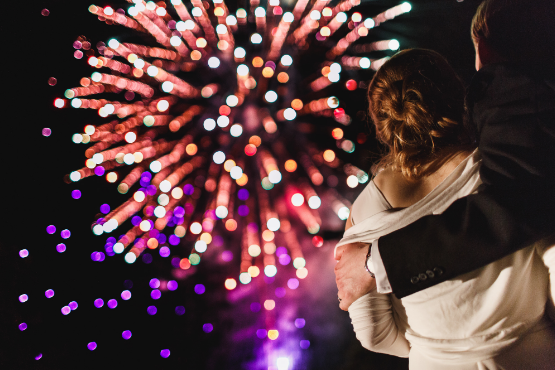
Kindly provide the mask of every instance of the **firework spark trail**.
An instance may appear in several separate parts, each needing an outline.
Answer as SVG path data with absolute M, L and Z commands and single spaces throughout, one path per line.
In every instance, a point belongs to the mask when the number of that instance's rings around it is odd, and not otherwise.
M 192 250 L 182 258 L 182 270 L 198 264 L 212 239 L 212 234 L 219 220 L 229 232 L 242 232 L 239 282 L 247 284 L 263 270 L 268 277 L 276 274 L 275 236 L 280 232 L 286 243 L 299 277 L 306 276 L 305 262 L 299 238 L 289 219 L 296 216 L 313 236 L 320 231 L 322 221 L 318 211 L 324 178 L 320 168 L 325 165 L 347 177 L 362 183 L 369 179 L 365 172 L 350 164 L 340 167 L 333 151 L 299 150 L 293 156 L 287 150 L 276 122 L 293 121 L 297 115 L 333 117 L 339 123 L 348 124 L 350 120 L 334 95 L 302 102 L 298 97 L 289 106 L 271 106 L 279 97 L 275 91 L 267 89 L 276 81 L 285 85 L 290 78 L 287 72 L 294 60 L 282 50 L 292 48 L 294 56 L 311 42 L 310 35 L 315 32 L 319 41 L 342 31 L 342 25 L 349 23 L 351 29 L 328 51 L 322 74 L 307 84 L 314 91 L 319 91 L 339 81 L 341 66 L 348 68 L 377 69 L 387 58 L 372 61 L 343 55 L 355 41 L 368 35 L 369 29 L 410 10 L 410 4 L 401 4 L 363 22 L 359 13 L 354 13 L 350 22 L 345 12 L 360 4 L 360 0 L 344 0 L 332 8 L 327 7 L 329 0 L 318 0 L 309 8 L 307 0 L 299 0 L 291 12 L 284 12 L 277 1 L 270 1 L 265 9 L 252 0 L 250 10 L 239 9 L 234 17 L 223 1 L 214 1 L 214 9 L 205 8 L 206 2 L 191 0 L 192 10 L 179 0 L 171 0 L 172 8 L 138 0 L 130 0 L 129 17 L 121 11 L 91 5 L 89 11 L 106 22 L 118 24 L 154 38 L 160 46 L 149 46 L 112 40 L 98 48 L 100 56 L 89 56 L 88 64 L 95 69 L 90 78 L 82 78 L 81 86 L 65 90 L 73 108 L 96 109 L 101 117 L 117 119 L 96 127 L 89 125 L 86 133 L 74 135 L 74 142 L 93 143 L 86 151 L 86 166 L 69 174 L 69 180 L 76 181 L 127 166 L 134 166 L 118 185 L 118 191 L 124 195 L 139 182 L 140 186 L 129 199 L 92 225 L 94 234 L 110 233 L 132 218 L 133 226 L 115 243 L 114 252 L 124 253 L 126 262 L 133 263 L 147 249 L 155 249 L 167 240 L 158 236 L 165 232 L 171 233 L 169 240 L 172 245 L 184 245 L 187 231 L 196 236 Z M 336 192 L 327 192 L 332 201 L 331 208 L 342 219 L 347 219 L 349 203 Z M 355 52 L 392 49 L 392 39 L 354 47 Z M 252 27 L 258 32 L 251 35 L 250 43 L 236 47 L 237 35 L 244 34 L 249 26 L 248 14 L 252 14 Z M 107 92 L 123 94 L 128 102 L 90 98 Z M 347 152 L 352 146 L 352 142 L 340 138 L 341 147 Z M 120 175 L 113 171 L 106 174 L 108 182 L 115 182 Z M 252 58 L 252 67 L 247 64 L 247 54 L 266 56 Z M 193 72 L 196 78 L 190 80 L 180 71 Z M 167 132 L 175 134 L 183 131 L 181 138 L 167 137 Z M 264 53 L 251 52 L 262 43 Z M 258 110 L 262 98 L 269 109 Z M 203 173 L 203 183 L 192 185 Z M 304 202 L 290 205 L 294 197 Z M 246 204 L 235 201 L 235 195 Z M 202 128 L 210 135 L 203 137 Z M 229 93 L 230 86 L 235 86 L 233 93 Z

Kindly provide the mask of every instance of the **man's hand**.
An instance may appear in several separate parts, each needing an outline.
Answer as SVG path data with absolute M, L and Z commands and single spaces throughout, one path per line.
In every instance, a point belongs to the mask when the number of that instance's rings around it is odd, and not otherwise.
M 366 243 L 353 243 L 347 244 L 337 248 L 335 259 L 338 261 L 335 267 L 336 282 L 338 289 L 338 297 L 340 300 L 339 308 L 347 312 L 350 305 L 359 298 L 372 290 L 376 285 L 375 279 L 370 276 L 369 272 L 365 270 L 366 256 L 370 246 Z

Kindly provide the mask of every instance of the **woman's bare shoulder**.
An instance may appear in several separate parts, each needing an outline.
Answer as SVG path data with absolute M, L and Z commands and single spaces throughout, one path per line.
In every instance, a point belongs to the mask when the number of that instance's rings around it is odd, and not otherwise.
M 408 180 L 400 171 L 396 171 L 390 167 L 386 168 L 377 174 L 373 179 L 374 183 L 393 208 L 404 208 L 410 206 L 426 196 L 429 193 L 455 169 L 458 164 L 472 153 L 464 151 L 438 162 L 436 167 L 433 172 L 416 180 Z
M 374 183 L 392 207 L 397 208 L 402 208 L 410 206 L 413 203 L 414 193 L 419 185 L 419 181 L 410 181 L 400 172 L 392 169 L 389 167 L 383 170 L 376 175 L 373 180 Z

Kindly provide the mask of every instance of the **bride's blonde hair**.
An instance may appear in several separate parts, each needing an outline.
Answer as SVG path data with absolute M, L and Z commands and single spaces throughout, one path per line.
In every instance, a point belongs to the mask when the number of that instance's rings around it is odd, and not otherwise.
M 408 49 L 398 53 L 385 63 L 376 73 L 369 86 L 368 93 L 370 115 L 376 128 L 378 140 L 386 146 L 386 155 L 378 162 L 378 167 L 392 166 L 395 170 L 400 170 L 408 179 L 419 179 L 425 172 L 426 166 L 441 156 L 463 150 L 470 149 L 475 146 L 473 131 L 467 123 L 464 101 L 465 91 L 463 84 L 447 61 L 438 52 L 422 49 Z

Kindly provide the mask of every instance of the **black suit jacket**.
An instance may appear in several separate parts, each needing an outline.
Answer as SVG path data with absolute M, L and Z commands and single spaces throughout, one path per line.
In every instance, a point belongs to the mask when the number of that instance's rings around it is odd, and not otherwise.
M 406 227 L 379 239 L 378 247 L 394 294 L 400 298 L 481 267 L 533 243 L 537 240 L 555 232 L 555 79 L 552 71 L 542 72 L 535 68 L 506 64 L 487 65 L 476 74 L 469 89 L 468 105 L 478 132 L 478 145 L 483 161 L 480 173 L 483 183 L 478 193 L 461 199 L 452 204 L 443 214 L 425 217 Z

